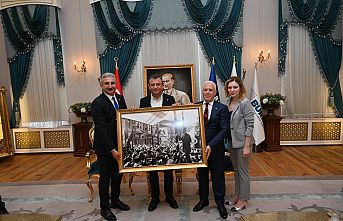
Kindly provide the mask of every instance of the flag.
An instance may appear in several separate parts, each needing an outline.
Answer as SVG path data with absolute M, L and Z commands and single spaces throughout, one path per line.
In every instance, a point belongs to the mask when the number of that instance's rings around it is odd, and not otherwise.
M 254 112 L 254 126 L 253 135 L 255 142 L 256 145 L 258 145 L 263 141 L 265 140 L 265 136 L 263 122 L 261 117 L 262 109 L 260 99 L 258 84 L 257 74 L 256 65 L 255 66 L 254 75 L 252 88 L 250 94 L 251 105 L 253 106 Z
M 216 87 L 216 91 L 217 91 L 216 95 L 214 99 L 217 101 L 221 100 L 220 99 L 219 94 L 219 90 L 217 84 L 217 82 L 215 73 L 214 62 L 214 57 L 212 61 L 210 76 L 209 77 L 209 81 L 211 81 L 215 83 Z
M 231 77 L 235 77 L 233 76 L 237 77 L 238 76 L 237 73 L 235 65 L 236 61 L 235 60 L 235 56 L 234 58 L 233 65 L 231 75 Z
M 122 87 L 120 81 L 119 72 L 117 64 L 117 61 L 116 63 L 115 71 L 114 75 L 115 73 L 116 85 L 116 93 L 122 95 L 123 95 L 123 92 Z

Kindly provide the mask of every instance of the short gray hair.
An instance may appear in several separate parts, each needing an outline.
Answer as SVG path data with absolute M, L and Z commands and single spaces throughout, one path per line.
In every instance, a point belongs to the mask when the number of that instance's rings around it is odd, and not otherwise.
M 104 79 L 108 77 L 112 77 L 115 78 L 115 77 L 114 73 L 107 72 L 102 74 L 101 75 L 98 80 L 99 80 L 100 84 L 101 86 L 103 82 L 103 78 Z
M 216 84 L 212 81 L 205 81 L 202 86 L 203 89 L 204 87 L 204 86 L 208 84 L 212 85 L 216 93 L 217 89 L 217 88 Z

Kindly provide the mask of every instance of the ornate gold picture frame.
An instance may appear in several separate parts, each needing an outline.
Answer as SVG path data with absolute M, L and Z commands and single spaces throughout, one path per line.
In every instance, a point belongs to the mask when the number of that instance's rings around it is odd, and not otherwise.
M 144 66 L 144 95 L 147 96 L 150 92 L 148 88 L 148 81 L 150 76 L 157 74 L 161 75 L 162 77 L 165 89 L 164 93 L 168 93 L 168 94 L 173 96 L 178 104 L 179 99 L 176 94 L 181 94 L 186 93 L 189 98 L 190 103 L 195 103 L 195 93 L 194 70 L 194 64 L 182 64 L 180 65 L 176 65 L 170 66 L 172 65 L 154 66 Z M 172 84 L 173 85 L 166 83 L 165 79 L 171 78 L 172 76 L 173 80 Z M 180 103 L 182 105 L 189 103 Z M 170 91 L 173 90 L 173 92 Z
M 203 122 L 201 105 L 191 105 L 154 108 L 143 108 L 132 110 L 117 110 L 117 117 L 118 145 L 118 150 L 121 157 L 119 161 L 119 172 L 132 172 L 188 168 L 205 167 L 207 164 L 207 160 L 204 154 L 206 146 L 204 124 Z
M 6 99 L 6 90 L 4 86 L 3 85 L 0 89 L 0 157 L 4 157 L 9 156 L 14 154 L 13 150 L 10 133 L 10 126 L 9 121 L 7 104 Z

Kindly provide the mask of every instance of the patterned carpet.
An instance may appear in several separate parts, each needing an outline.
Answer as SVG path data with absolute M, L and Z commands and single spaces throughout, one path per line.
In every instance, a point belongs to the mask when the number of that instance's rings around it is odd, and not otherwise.
M 343 176 L 336 176 L 334 177 L 260 177 L 254 178 L 251 184 L 251 189 L 252 193 L 248 208 L 240 212 L 229 212 L 229 216 L 227 220 L 234 221 L 238 221 L 243 214 L 248 214 L 261 213 L 273 211 L 333 211 L 337 213 L 343 214 Z M 87 198 L 89 193 L 86 185 L 78 181 L 43 182 L 0 183 L 0 192 L 10 213 L 32 213 L 58 215 L 62 216 L 64 221 L 74 220 L 77 221 L 98 221 L 103 220 L 100 215 L 98 194 L 96 184 L 94 184 L 96 197 L 93 202 L 89 203 Z M 135 192 L 135 196 L 131 196 L 127 183 L 122 185 L 122 195 L 121 200 L 128 204 L 131 208 L 129 212 L 124 212 L 114 209 L 112 210 L 119 220 L 151 221 L 158 220 L 168 221 L 180 220 L 184 221 L 189 220 L 222 220 L 216 208 L 212 193 L 210 193 L 210 205 L 202 211 L 196 213 L 192 211 L 193 206 L 198 202 L 198 196 L 196 195 L 197 183 L 194 179 L 189 178 L 183 181 L 183 195 L 175 198 L 179 204 L 179 209 L 171 209 L 161 196 L 161 202 L 155 211 L 150 212 L 146 209 L 150 199 L 147 195 L 147 186 L 145 180 L 136 180 L 133 184 L 133 188 Z M 233 191 L 233 180 L 226 180 L 227 196 Z

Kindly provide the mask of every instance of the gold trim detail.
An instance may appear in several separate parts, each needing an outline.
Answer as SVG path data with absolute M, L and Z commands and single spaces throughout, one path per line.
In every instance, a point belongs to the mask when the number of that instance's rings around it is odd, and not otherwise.
M 41 148 L 40 133 L 39 131 L 29 131 L 27 132 L 15 132 L 15 138 L 16 148 L 19 149 L 39 149 Z
M 308 123 L 306 122 L 302 123 L 281 123 L 280 126 L 280 141 L 306 141 L 308 136 Z
M 312 130 L 311 139 L 314 140 L 340 140 L 341 133 L 340 135 L 341 129 L 341 122 L 313 122 L 312 125 Z
M 69 130 L 58 130 L 56 131 L 45 131 L 43 132 L 44 136 L 44 140 L 45 148 L 70 148 L 70 137 Z

